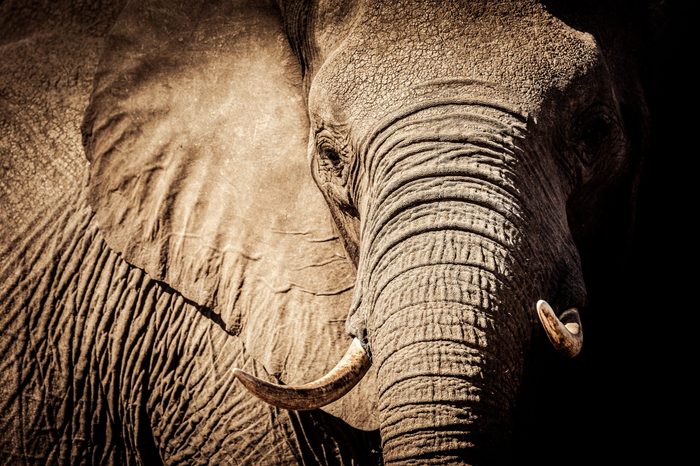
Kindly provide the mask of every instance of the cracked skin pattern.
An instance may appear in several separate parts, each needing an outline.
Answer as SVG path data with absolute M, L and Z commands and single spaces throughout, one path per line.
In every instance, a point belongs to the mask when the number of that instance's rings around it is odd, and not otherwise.
M 262 365 L 250 357 L 241 338 L 231 336 L 202 312 L 200 307 L 127 263 L 107 246 L 94 221 L 94 216 L 79 193 L 69 193 L 61 204 L 75 207 L 49 212 L 28 236 L 2 253 L 6 260 L 0 273 L 4 288 L 5 311 L 0 321 L 3 331 L 0 347 L 3 355 L 0 395 L 2 413 L 0 455 L 3 463 L 81 464 L 223 464 L 234 458 L 237 463 L 287 464 L 297 462 L 324 463 L 330 456 L 348 464 L 373 462 L 371 451 L 354 451 L 354 445 L 365 445 L 372 440 L 320 412 L 299 413 L 286 411 L 261 403 L 235 383 L 229 368 L 238 366 L 262 377 L 269 377 Z M 47 250 L 58 251 L 49 264 L 44 264 Z
M 50 205 L 55 194 L 82 183 L 86 168 L 86 161 L 83 155 L 79 127 L 89 97 L 102 43 L 102 37 L 112 24 L 122 5 L 118 2 L 53 2 L 49 8 L 25 2 L 5 1 L 0 6 L 0 48 L 3 59 L 0 65 L 0 132 L 3 136 L 0 142 L 0 202 L 3 207 L 0 211 L 0 227 L 5 240 L 23 231 L 38 214 Z
M 629 196 L 634 184 L 643 122 L 628 117 L 644 106 L 623 27 L 594 9 L 577 15 L 556 2 L 279 2 L 191 2 L 162 0 L 124 4 L 3 2 L 0 6 L 0 94 L 1 164 L 0 325 L 0 411 L 0 458 L 4 463 L 139 464 L 262 464 L 485 463 L 507 460 L 513 413 L 533 340 L 544 339 L 532 313 L 536 299 L 547 298 L 557 310 L 586 303 L 585 251 L 597 236 L 594 214 L 614 192 Z M 237 366 L 268 380 L 292 384 L 316 378 L 334 365 L 353 336 L 359 336 L 372 352 L 373 368 L 356 389 L 323 410 L 296 413 L 267 406 L 234 382 L 230 370 Z

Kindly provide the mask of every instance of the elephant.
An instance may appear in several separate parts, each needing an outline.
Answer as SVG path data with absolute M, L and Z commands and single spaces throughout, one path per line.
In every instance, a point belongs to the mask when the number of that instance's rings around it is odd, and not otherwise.
M 0 223 L 0 329 L 0 456 L 4 463 L 137 464 L 501 464 L 512 460 L 532 367 L 559 363 L 582 352 L 584 326 L 597 310 L 588 304 L 612 255 L 623 248 L 634 222 L 636 194 L 650 129 L 639 55 L 648 5 L 560 1 L 249 1 L 37 2 L 6 0 L 0 6 L 2 169 Z

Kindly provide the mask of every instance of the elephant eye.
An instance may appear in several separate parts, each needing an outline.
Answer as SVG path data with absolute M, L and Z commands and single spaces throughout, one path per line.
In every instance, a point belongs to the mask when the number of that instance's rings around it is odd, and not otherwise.
M 342 160 L 338 152 L 331 148 L 323 148 L 321 151 L 321 157 L 325 160 L 331 165 L 336 167 L 342 163 Z
M 319 141 L 318 147 L 319 161 L 319 168 L 327 181 L 330 182 L 334 178 L 338 178 L 343 179 L 346 171 L 344 170 L 346 159 L 341 151 L 337 150 L 335 145 L 330 141 L 324 138 L 323 140 Z
M 619 150 L 622 138 L 621 131 L 616 119 L 607 111 L 603 108 L 598 107 L 589 109 L 579 121 L 575 133 L 575 144 L 579 158 L 586 167 L 596 162 L 597 158 L 604 156 L 608 154 L 612 155 Z
M 611 131 L 611 125 L 609 119 L 604 115 L 599 115 L 587 123 L 583 129 L 581 136 L 584 143 L 589 148 L 595 149 L 600 147 L 607 138 Z

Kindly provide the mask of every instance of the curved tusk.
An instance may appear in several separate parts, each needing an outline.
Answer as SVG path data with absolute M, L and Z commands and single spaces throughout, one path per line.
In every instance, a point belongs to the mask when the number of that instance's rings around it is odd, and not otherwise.
M 582 327 L 579 314 L 577 308 L 572 308 L 562 313 L 561 318 L 557 318 L 551 306 L 545 300 L 539 300 L 536 305 L 538 316 L 543 326 L 548 338 L 557 351 L 561 354 L 568 357 L 575 357 L 581 350 L 583 342 L 583 336 Z
M 370 358 L 358 339 L 354 338 L 345 354 L 338 364 L 328 373 L 315 381 L 299 386 L 287 386 L 266 382 L 240 369 L 234 369 L 233 374 L 249 391 L 264 401 L 277 407 L 294 410 L 309 410 L 322 407 L 342 397 L 354 387 L 363 377 L 371 365 Z

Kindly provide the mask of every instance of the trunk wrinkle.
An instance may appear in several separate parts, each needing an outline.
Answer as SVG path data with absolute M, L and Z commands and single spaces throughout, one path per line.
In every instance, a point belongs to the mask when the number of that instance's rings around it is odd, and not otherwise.
M 378 271 L 380 264 L 385 257 L 408 240 L 422 236 L 428 237 L 432 234 L 448 233 L 457 235 L 460 234 L 467 234 L 474 238 L 478 238 L 491 244 L 495 245 L 496 248 L 506 249 L 502 240 L 490 236 L 487 231 L 479 231 L 475 229 L 473 225 L 460 222 L 440 225 L 430 225 L 415 227 L 396 238 L 391 241 L 381 241 L 377 246 L 381 248 L 372 255 L 378 258 L 365 266 L 370 276 L 374 276 Z M 519 260 L 519 257 L 514 258 Z
M 503 183 L 502 167 L 498 165 L 490 165 L 490 162 L 481 161 L 477 162 L 481 171 L 474 169 L 466 169 L 458 167 L 442 166 L 435 167 L 429 171 L 424 168 L 415 168 L 402 171 L 401 175 L 388 183 L 376 198 L 376 205 L 375 210 L 386 202 L 389 197 L 400 195 L 403 191 L 414 187 L 414 185 L 424 181 L 439 181 L 468 182 L 474 183 L 494 191 L 494 195 L 505 196 L 505 200 L 514 203 L 518 200 L 519 193 L 509 185 Z M 490 173 L 484 173 L 484 168 L 488 168 L 490 172 L 497 172 L 499 177 L 489 177 Z
M 515 148 L 506 144 L 505 137 L 497 132 L 495 136 L 493 131 L 476 131 L 472 130 L 460 135 L 436 134 L 427 135 L 415 134 L 408 136 L 396 136 L 397 141 L 393 142 L 391 146 L 383 149 L 393 154 L 372 167 L 377 176 L 372 180 L 380 186 L 385 179 L 377 177 L 390 175 L 397 164 L 412 156 L 419 155 L 424 152 L 429 152 L 431 156 L 446 155 L 454 151 L 469 149 L 484 150 L 478 155 L 482 157 L 492 154 L 491 158 L 507 164 L 515 162 Z M 421 125 L 417 123 L 418 128 L 412 129 L 414 133 L 425 132 Z M 443 146 L 436 150 L 437 145 Z
M 391 222 L 396 222 L 400 220 L 399 215 L 416 207 L 422 207 L 427 204 L 445 202 L 461 203 L 482 207 L 490 213 L 495 213 L 502 216 L 504 221 L 508 223 L 513 229 L 519 225 L 521 218 L 516 210 L 515 201 L 510 202 L 507 198 L 496 205 L 491 196 L 495 197 L 502 194 L 489 190 L 488 186 L 472 185 L 472 182 L 463 180 L 441 179 L 429 180 L 436 184 L 430 184 L 428 179 L 422 179 L 423 189 L 414 189 L 421 186 L 410 186 L 394 194 L 398 199 L 390 199 L 394 202 L 388 205 L 385 212 L 372 221 L 372 230 L 368 233 L 376 237 L 377 233 Z M 434 193 L 429 191 L 440 190 L 440 197 L 436 198 Z
M 450 98 L 422 102 L 409 106 L 394 114 L 390 115 L 380 122 L 371 130 L 367 132 L 369 136 L 360 144 L 360 155 L 377 154 L 379 149 L 392 134 L 414 123 L 411 117 L 426 110 L 433 110 L 442 107 L 456 107 L 460 109 L 462 114 L 467 115 L 481 114 L 478 112 L 464 111 L 472 107 L 489 109 L 498 114 L 506 116 L 509 123 L 504 124 L 505 128 L 514 132 L 523 131 L 527 122 L 527 116 L 522 114 L 518 109 L 487 100 L 477 99 L 468 99 Z

